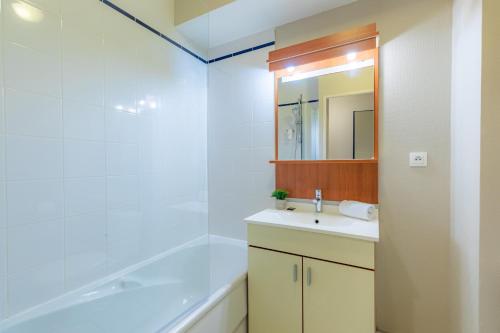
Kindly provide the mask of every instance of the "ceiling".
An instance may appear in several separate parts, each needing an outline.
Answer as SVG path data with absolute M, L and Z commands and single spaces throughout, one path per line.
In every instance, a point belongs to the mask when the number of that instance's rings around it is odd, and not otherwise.
M 205 15 L 189 21 L 178 26 L 178 30 L 200 47 L 207 48 L 213 48 L 254 34 L 272 29 L 285 24 L 348 4 L 358 0 L 236 0 Z

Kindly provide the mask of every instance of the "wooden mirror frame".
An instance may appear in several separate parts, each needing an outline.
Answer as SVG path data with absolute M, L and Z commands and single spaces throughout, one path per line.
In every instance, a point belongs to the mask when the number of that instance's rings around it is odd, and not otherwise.
M 275 159 L 269 162 L 276 165 L 276 187 L 290 190 L 290 197 L 297 198 L 312 198 L 315 188 L 322 188 L 324 199 L 333 201 L 348 200 L 355 200 L 373 203 L 378 203 L 378 167 L 379 151 L 378 144 L 379 130 L 378 126 L 379 112 L 379 59 L 378 34 L 375 23 L 309 41 L 269 52 L 269 71 L 275 72 Z M 287 68 L 291 66 L 295 67 L 295 72 L 306 72 L 340 65 L 348 63 L 347 55 L 352 52 L 357 52 L 357 60 L 374 59 L 374 158 L 367 160 L 279 160 L 279 129 L 278 114 L 279 110 L 278 87 L 280 78 L 289 74 Z

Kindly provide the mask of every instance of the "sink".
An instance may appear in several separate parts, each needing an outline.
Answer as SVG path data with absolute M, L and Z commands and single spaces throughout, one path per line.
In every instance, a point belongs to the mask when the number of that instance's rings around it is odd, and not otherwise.
M 284 210 L 266 209 L 243 220 L 249 224 L 257 224 L 305 231 L 310 232 L 329 234 L 345 237 L 377 242 L 379 241 L 379 224 L 378 219 L 371 221 L 365 221 L 344 216 L 339 213 L 337 206 L 324 205 L 324 212 L 320 213 L 315 213 L 312 205 L 302 204 L 292 204 L 296 208 L 294 211 Z

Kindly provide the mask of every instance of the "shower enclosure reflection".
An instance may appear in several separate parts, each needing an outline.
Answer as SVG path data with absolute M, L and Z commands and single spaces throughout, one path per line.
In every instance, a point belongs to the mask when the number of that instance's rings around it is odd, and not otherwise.
M 319 153 L 319 125 L 318 100 L 303 100 L 303 95 L 301 94 L 297 102 L 279 105 L 279 121 L 283 126 L 283 139 L 280 143 L 280 159 L 294 159 L 299 160 L 318 159 Z

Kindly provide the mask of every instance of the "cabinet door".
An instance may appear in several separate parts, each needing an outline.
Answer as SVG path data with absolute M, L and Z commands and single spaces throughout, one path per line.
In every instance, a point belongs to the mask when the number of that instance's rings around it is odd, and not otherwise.
M 304 258 L 304 333 L 375 333 L 374 296 L 374 271 L 351 267 L 313 259 Z
M 249 333 L 302 333 L 302 257 L 250 247 L 249 252 L 248 286 L 249 290 L 248 298 L 249 306 Z

